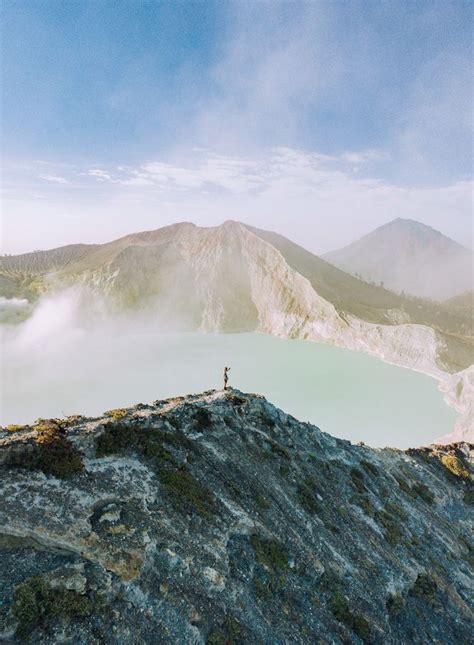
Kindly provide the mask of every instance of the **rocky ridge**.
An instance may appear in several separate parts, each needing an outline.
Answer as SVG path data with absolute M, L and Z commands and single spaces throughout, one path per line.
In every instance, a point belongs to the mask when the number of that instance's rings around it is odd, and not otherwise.
M 97 419 L 39 420 L 35 427 L 11 427 L 0 432 L 2 483 L 1 533 L 0 636 L 2 642 L 69 643 L 300 643 L 448 643 L 469 641 L 472 599 L 472 447 L 464 443 L 413 450 L 373 449 L 336 439 L 272 406 L 263 397 L 233 390 L 209 392 L 112 411 Z

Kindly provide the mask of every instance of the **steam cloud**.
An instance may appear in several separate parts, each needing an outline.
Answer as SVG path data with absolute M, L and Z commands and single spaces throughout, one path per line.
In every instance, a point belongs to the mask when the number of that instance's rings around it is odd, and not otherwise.
M 423 375 L 389 365 L 369 356 L 319 344 L 284 340 L 261 334 L 203 334 L 179 331 L 165 332 L 159 304 L 134 315 L 112 314 L 103 302 L 82 289 L 72 289 L 40 300 L 33 309 L 24 301 L 1 301 L 2 311 L 29 313 L 28 319 L 14 325 L 10 316 L 0 327 L 2 352 L 0 424 L 31 423 L 38 417 L 49 418 L 73 414 L 98 415 L 108 409 L 221 387 L 223 365 L 232 366 L 230 385 L 266 395 L 270 401 L 301 419 L 308 420 L 334 435 L 376 446 L 390 445 L 398 447 L 425 444 L 452 430 L 455 414 L 441 399 L 435 381 Z M 174 320 L 171 328 L 176 330 L 178 321 Z

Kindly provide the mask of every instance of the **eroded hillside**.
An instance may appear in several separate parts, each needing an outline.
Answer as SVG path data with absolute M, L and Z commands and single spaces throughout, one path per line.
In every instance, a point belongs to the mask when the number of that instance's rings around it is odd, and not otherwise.
M 259 395 L 217 391 L 113 411 L 98 419 L 75 417 L 57 421 L 40 421 L 35 427 L 13 428 L 1 432 L 2 508 L 1 638 L 11 643 L 23 639 L 36 643 L 330 643 L 469 642 L 472 599 L 472 551 L 468 541 L 472 527 L 473 488 L 467 443 L 405 452 L 391 449 L 377 450 L 333 438 L 277 409 Z

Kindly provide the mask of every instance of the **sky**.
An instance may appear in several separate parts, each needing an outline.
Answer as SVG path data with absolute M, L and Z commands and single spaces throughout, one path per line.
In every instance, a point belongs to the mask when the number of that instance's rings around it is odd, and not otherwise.
M 101 0 L 66 2 L 51 0 L 3 0 L 1 4 L 1 253 L 18 253 L 78 242 L 104 242 L 126 234 L 184 220 L 210 227 L 232 218 L 284 234 L 317 254 L 345 245 L 396 216 L 425 222 L 468 247 L 472 246 L 472 90 L 472 3 L 458 0 L 400 2 L 384 0 L 290 2 Z

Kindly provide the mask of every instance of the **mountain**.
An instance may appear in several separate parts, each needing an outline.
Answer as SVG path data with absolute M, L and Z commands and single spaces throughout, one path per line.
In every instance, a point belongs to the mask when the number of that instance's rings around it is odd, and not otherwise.
M 472 577 L 472 526 L 473 476 L 467 443 L 413 450 L 372 449 L 334 438 L 270 405 L 263 397 L 231 389 L 188 396 L 112 411 L 97 419 L 78 417 L 38 422 L 35 426 L 0 430 L 1 508 L 0 640 L 5 643 L 24 641 L 35 643 L 209 643 L 468 643 L 471 637 Z
M 461 414 L 456 433 L 459 438 L 472 431 L 471 414 L 464 418 L 474 386 L 474 336 L 471 317 L 464 310 L 399 295 L 351 276 L 278 234 L 253 228 L 234 221 L 228 221 L 217 227 L 201 228 L 189 223 L 180 223 L 153 231 L 132 234 L 106 244 L 96 245 L 76 245 L 53 250 L 0 258 L 0 295 L 11 300 L 25 298 L 33 303 L 43 294 L 81 287 L 93 298 L 99 297 L 111 312 L 140 312 L 153 316 L 158 327 L 223 332 L 256 330 L 278 336 L 319 341 L 373 354 L 393 363 L 425 372 L 440 380 L 446 397 Z
M 384 284 L 387 288 L 399 292 L 403 291 L 416 296 L 438 300 L 444 300 L 472 288 L 473 272 L 473 257 L 472 252 L 430 227 L 414 220 L 397 218 L 347 246 L 324 255 L 324 259 L 352 274 L 361 276 L 366 280 Z

